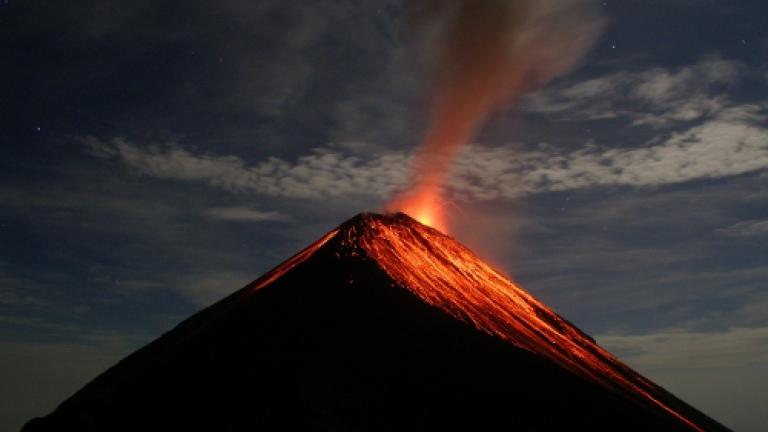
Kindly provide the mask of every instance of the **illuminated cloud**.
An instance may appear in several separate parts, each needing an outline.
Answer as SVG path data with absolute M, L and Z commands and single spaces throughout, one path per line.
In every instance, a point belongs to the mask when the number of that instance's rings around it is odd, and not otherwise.
M 495 189 L 500 197 L 508 198 L 524 194 L 579 189 L 597 186 L 620 186 L 643 187 L 680 183 L 699 179 L 728 177 L 768 168 L 768 130 L 759 124 L 766 118 L 759 106 L 745 105 L 723 111 L 718 117 L 695 127 L 654 140 L 655 144 L 637 148 L 625 149 L 589 145 L 577 150 L 565 152 L 553 146 L 542 145 L 538 150 L 516 153 L 503 148 L 475 150 L 475 154 L 466 155 L 457 168 L 459 190 L 467 190 L 472 194 L 479 185 L 487 195 Z
M 576 150 L 566 150 L 553 145 L 543 144 L 534 149 L 522 150 L 506 146 L 493 147 L 471 146 L 464 150 L 457 160 L 447 187 L 456 199 L 472 200 L 511 199 L 522 195 L 605 186 L 652 187 L 702 179 L 721 178 L 768 169 L 768 129 L 763 125 L 767 118 L 764 105 L 742 105 L 722 109 L 716 117 L 682 131 L 662 135 L 637 148 L 615 148 L 590 143 Z M 121 137 L 106 141 L 91 137 L 84 140 L 93 155 L 119 161 L 139 174 L 162 179 L 204 182 L 212 186 L 235 192 L 248 192 L 277 197 L 308 199 L 346 198 L 354 196 L 385 198 L 406 183 L 411 155 L 403 152 L 378 153 L 369 157 L 348 154 L 343 148 L 318 148 L 292 162 L 274 157 L 252 164 L 235 155 L 223 156 L 195 153 L 176 145 L 142 147 Z M 220 219 L 277 217 L 258 213 L 248 213 L 247 209 L 217 209 L 207 215 Z
M 272 157 L 250 166 L 239 156 L 219 156 L 193 153 L 176 145 L 169 145 L 165 147 L 141 147 L 122 138 L 116 138 L 106 142 L 89 137 L 85 141 L 94 155 L 116 159 L 143 175 L 164 179 L 206 182 L 213 186 L 232 191 L 254 192 L 262 195 L 293 198 L 312 198 L 317 199 L 348 196 L 357 194 L 366 195 L 386 196 L 396 187 L 404 183 L 407 174 L 408 156 L 401 153 L 383 154 L 368 160 L 326 148 L 314 149 L 311 154 L 300 157 L 294 162 Z

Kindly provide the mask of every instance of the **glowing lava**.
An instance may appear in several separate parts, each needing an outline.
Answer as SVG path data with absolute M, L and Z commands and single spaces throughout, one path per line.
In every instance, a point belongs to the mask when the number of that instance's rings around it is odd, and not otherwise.
M 405 289 L 409 290 L 426 302 L 461 320 L 472 324 L 479 329 L 519 347 L 549 359 L 574 373 L 642 404 L 651 405 L 668 413 L 695 430 L 702 430 L 662 401 L 661 389 L 635 372 L 597 344 L 594 340 L 500 273 L 492 268 L 451 237 L 418 223 L 406 215 L 401 213 L 393 215 L 361 215 L 356 222 L 338 230 L 343 245 L 352 250 L 352 256 L 368 256 Z M 423 216 L 427 220 L 433 216 L 428 206 Z
M 448 226 L 442 204 L 440 200 L 439 187 L 434 187 L 423 187 L 404 196 L 399 197 L 389 204 L 388 208 L 406 213 L 410 215 L 419 222 L 448 234 Z

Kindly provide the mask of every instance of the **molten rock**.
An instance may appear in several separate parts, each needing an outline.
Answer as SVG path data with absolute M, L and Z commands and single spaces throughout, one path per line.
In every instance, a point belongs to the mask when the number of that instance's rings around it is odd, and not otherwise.
M 360 214 L 251 284 L 197 314 L 102 374 L 47 416 L 29 422 L 24 431 L 247 430 L 492 430 L 727 430 L 627 367 L 587 336 L 451 238 L 402 214 L 388 215 Z

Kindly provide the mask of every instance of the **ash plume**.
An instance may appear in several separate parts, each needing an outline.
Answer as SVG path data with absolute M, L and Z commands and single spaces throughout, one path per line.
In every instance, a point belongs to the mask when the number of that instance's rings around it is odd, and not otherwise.
M 429 44 L 435 54 L 428 62 L 434 84 L 428 128 L 412 163 L 410 186 L 387 205 L 389 211 L 402 210 L 436 227 L 446 229 L 439 212 L 441 186 L 459 149 L 472 138 L 489 114 L 498 109 L 512 106 L 527 92 L 537 88 L 573 68 L 594 43 L 602 28 L 603 20 L 594 2 L 587 0 L 421 0 L 412 3 L 411 27 L 418 38 L 430 37 Z

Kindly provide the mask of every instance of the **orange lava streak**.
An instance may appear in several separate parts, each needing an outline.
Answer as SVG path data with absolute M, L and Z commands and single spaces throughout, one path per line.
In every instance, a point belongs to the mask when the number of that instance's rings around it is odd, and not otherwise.
M 338 233 L 339 229 L 334 229 L 312 244 L 293 256 L 252 283 L 250 289 L 252 291 L 258 290 L 270 284 L 292 269 L 297 265 L 303 262 L 313 254 Z
M 457 318 L 473 324 L 479 329 L 503 339 L 516 346 L 547 358 L 581 376 L 636 400 L 638 395 L 648 402 L 668 412 L 695 430 L 701 429 L 656 398 L 658 387 L 643 378 L 597 344 L 589 337 L 506 277 L 483 262 L 468 249 L 451 238 L 435 230 L 417 223 L 403 214 L 388 216 L 366 217 L 364 226 L 361 230 L 354 226 L 342 234 L 346 236 L 344 243 L 352 247 L 360 247 L 396 281 L 429 304 L 437 307 Z

